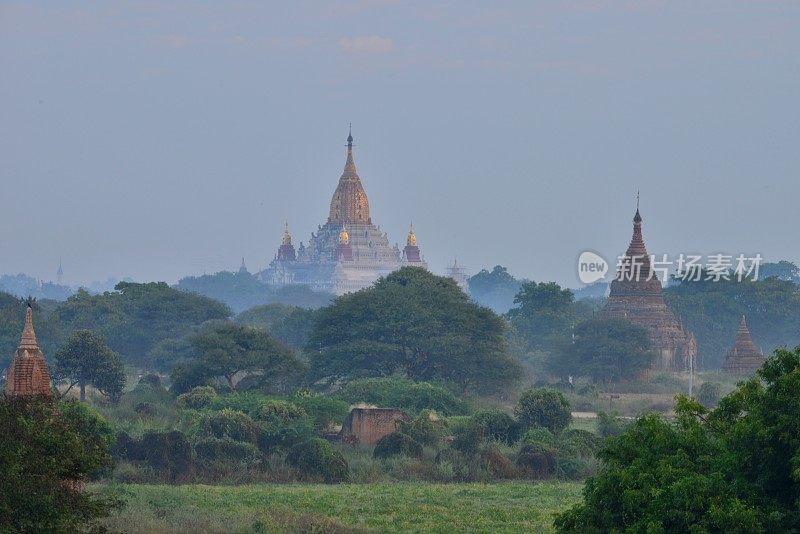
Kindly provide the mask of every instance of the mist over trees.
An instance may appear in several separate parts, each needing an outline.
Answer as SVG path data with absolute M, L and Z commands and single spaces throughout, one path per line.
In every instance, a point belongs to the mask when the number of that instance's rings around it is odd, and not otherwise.
M 506 313 L 514 304 L 514 300 L 524 280 L 518 280 L 508 273 L 505 267 L 497 265 L 490 271 L 484 269 L 468 279 L 469 294 L 472 299 L 479 304 L 487 307 L 499 314 Z

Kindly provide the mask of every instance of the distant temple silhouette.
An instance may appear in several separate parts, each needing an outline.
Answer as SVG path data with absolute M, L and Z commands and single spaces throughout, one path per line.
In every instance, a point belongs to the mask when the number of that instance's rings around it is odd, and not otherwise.
M 757 369 L 761 367 L 765 360 L 763 353 L 756 347 L 752 340 L 745 316 L 743 314 L 733 347 L 727 352 L 722 368 L 723 371 L 738 376 L 745 376 L 753 374 Z
M 404 249 L 400 250 L 398 245 L 390 246 L 387 234 L 372 222 L 367 196 L 356 170 L 353 155 L 353 138 L 351 132 L 347 139 L 347 155 L 344 169 L 330 203 L 329 217 L 324 225 L 318 226 L 318 231 L 312 234 L 307 246 L 302 243 L 296 250 L 286 222 L 281 243 L 268 268 L 257 274 L 258 278 L 271 285 L 304 284 L 316 290 L 340 294 L 355 291 L 369 286 L 382 277 L 405 265 L 428 267 L 417 244 L 417 237 L 412 226 L 409 231 Z

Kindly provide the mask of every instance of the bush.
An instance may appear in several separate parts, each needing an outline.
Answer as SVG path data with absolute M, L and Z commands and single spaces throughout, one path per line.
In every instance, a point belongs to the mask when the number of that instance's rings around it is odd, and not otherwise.
M 217 462 L 236 463 L 247 466 L 256 465 L 261 463 L 261 455 L 258 449 L 254 445 L 233 440 L 229 438 L 225 438 L 221 439 L 212 437 L 201 440 L 196 443 L 194 449 L 198 459 L 207 462 Z
M 614 414 L 608 414 L 602 411 L 598 413 L 598 432 L 600 436 L 604 438 L 619 435 L 623 433 L 628 424 L 628 422 Z
M 479 426 L 469 424 L 460 431 L 454 434 L 453 440 L 451 446 L 455 450 L 467 456 L 471 456 L 476 455 L 484 441 L 484 429 Z
M 556 443 L 556 439 L 552 432 L 546 428 L 540 427 L 535 427 L 527 430 L 521 440 L 523 443 L 532 444 L 538 444 L 545 447 L 554 448 Z
M 699 388 L 697 395 L 697 400 L 704 406 L 708 408 L 715 408 L 721 396 L 721 384 L 709 382 L 704 382 Z
M 393 432 L 381 438 L 377 443 L 373 452 L 373 457 L 385 459 L 394 456 L 405 456 L 421 458 L 423 453 L 423 448 L 421 444 L 409 435 L 401 432 Z
M 185 436 L 180 431 L 164 432 L 151 431 L 144 434 L 140 440 L 133 439 L 125 433 L 119 433 L 114 449 L 114 453 L 116 457 L 136 462 L 143 462 L 162 474 L 167 479 L 173 482 L 188 475 L 192 467 L 192 448 Z
M 315 430 L 319 432 L 327 430 L 329 427 L 341 425 L 350 410 L 349 404 L 340 400 L 307 391 L 299 391 L 290 397 L 289 401 L 293 404 L 301 408 L 314 420 Z
M 403 410 L 413 415 L 418 414 L 425 410 L 432 410 L 444 416 L 459 415 L 466 415 L 471 411 L 468 403 L 460 399 L 443 386 L 425 382 L 416 382 L 412 380 L 403 378 L 370 378 L 351 381 L 341 391 L 337 393 L 337 397 L 351 404 L 364 403 L 375 405 L 384 408 L 394 408 Z
M 519 468 L 524 469 L 531 473 L 536 478 L 546 478 L 551 476 L 555 473 L 556 465 L 556 458 L 554 450 L 538 444 L 524 443 L 517 456 L 516 463 Z
M 243 412 L 227 409 L 203 413 L 200 422 L 200 435 L 205 437 L 230 438 L 235 441 L 255 443 L 258 435 L 258 430 L 255 424 L 251 418 Z
M 304 441 L 313 436 L 314 430 L 314 421 L 306 414 L 305 410 L 286 401 L 270 400 L 261 405 L 255 415 L 256 423 L 259 429 L 258 446 L 266 452 L 279 448 L 287 448 L 299 442 Z
M 563 393 L 552 389 L 530 389 L 521 396 L 515 409 L 515 414 L 523 428 L 528 428 L 538 426 L 548 428 L 551 432 L 556 433 L 567 427 L 571 420 L 570 405 Z
M 498 410 L 483 410 L 474 414 L 471 419 L 471 424 L 481 428 L 484 438 L 503 442 L 510 445 L 518 441 L 520 432 L 520 427 L 517 421 L 510 415 L 505 412 Z
M 295 468 L 303 475 L 322 479 L 327 483 L 338 483 L 348 480 L 348 465 L 344 457 L 328 442 L 319 438 L 314 438 L 294 445 L 289 451 L 286 458 L 287 464 Z
M 134 411 L 141 416 L 145 417 L 149 417 L 154 415 L 156 411 L 154 406 L 148 402 L 139 402 L 134 406 Z
M 141 386 L 145 386 L 149 387 L 153 389 L 163 389 L 160 376 L 156 374 L 150 373 L 142 376 L 139 380 L 137 385 Z
M 602 445 L 602 438 L 586 430 L 574 429 L 567 429 L 558 436 L 557 448 L 559 452 L 559 457 L 585 457 L 592 458 Z
M 201 386 L 193 388 L 191 391 L 182 394 L 177 397 L 176 402 L 179 407 L 185 409 L 203 409 L 211 405 L 211 404 L 218 396 L 214 388 L 210 386 Z
M 416 441 L 424 445 L 436 445 L 440 440 L 445 432 L 446 426 L 436 413 L 425 410 L 418 416 L 410 421 L 397 420 L 397 425 L 399 431 L 411 437 Z
M 491 478 L 496 479 L 507 479 L 514 478 L 517 474 L 511 461 L 495 446 L 488 446 L 480 452 L 478 457 L 483 464 L 483 468 L 488 472 Z

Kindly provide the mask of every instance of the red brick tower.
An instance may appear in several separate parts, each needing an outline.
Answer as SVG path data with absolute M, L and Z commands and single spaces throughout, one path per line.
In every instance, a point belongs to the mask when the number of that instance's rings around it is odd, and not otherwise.
M 43 355 L 39 348 L 33 325 L 31 306 L 29 302 L 26 314 L 25 323 L 19 346 L 13 358 L 8 371 L 6 390 L 6 396 L 51 396 L 50 379 Z
M 765 359 L 764 355 L 755 345 L 752 340 L 746 320 L 743 314 L 740 324 L 736 339 L 734 344 L 727 354 L 721 370 L 732 374 L 742 376 L 751 375 L 764 363 Z

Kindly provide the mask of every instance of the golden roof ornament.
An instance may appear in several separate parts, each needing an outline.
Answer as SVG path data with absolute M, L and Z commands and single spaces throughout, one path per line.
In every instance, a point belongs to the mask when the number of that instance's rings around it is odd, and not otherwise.
M 339 235 L 339 244 L 342 245 L 348 245 L 349 243 L 349 234 L 347 230 L 346 225 L 344 225 Z
M 353 157 L 353 138 L 350 132 L 347 139 L 347 157 L 343 173 L 340 178 L 338 185 L 331 200 L 328 223 L 337 224 L 370 224 L 369 206 L 367 196 L 356 170 Z
M 288 222 L 285 222 L 284 230 L 282 240 L 282 244 L 285 245 L 291 245 L 291 236 L 289 232 L 288 226 Z
M 417 240 L 413 227 L 413 223 L 411 223 L 407 239 L 407 246 L 409 246 L 413 247 L 417 246 Z

